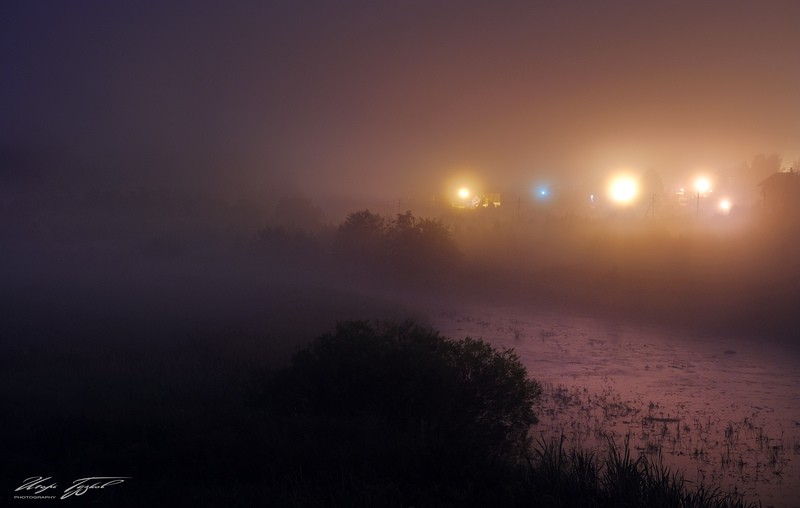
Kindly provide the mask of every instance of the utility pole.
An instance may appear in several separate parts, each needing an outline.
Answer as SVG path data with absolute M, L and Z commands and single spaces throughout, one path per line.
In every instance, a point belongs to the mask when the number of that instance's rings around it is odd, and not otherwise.
M 651 203 L 646 211 L 645 216 L 645 218 L 649 212 L 651 214 L 651 218 L 655 219 L 655 203 L 656 195 L 654 192 L 651 197 Z
M 696 214 L 696 219 L 699 218 L 700 201 L 701 193 L 699 188 L 698 187 L 697 194 Z

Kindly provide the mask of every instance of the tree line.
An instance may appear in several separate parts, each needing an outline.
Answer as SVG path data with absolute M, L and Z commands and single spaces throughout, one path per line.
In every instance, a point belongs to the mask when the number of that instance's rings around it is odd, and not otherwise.
M 426 277 L 447 273 L 461 261 L 462 256 L 448 226 L 440 220 L 414 216 L 411 211 L 400 213 L 391 219 L 365 209 L 348 214 L 343 222 L 332 232 L 319 234 L 282 225 L 272 226 L 259 230 L 252 245 L 257 253 L 273 260 L 290 263 L 326 259 L 349 271 L 404 277 Z

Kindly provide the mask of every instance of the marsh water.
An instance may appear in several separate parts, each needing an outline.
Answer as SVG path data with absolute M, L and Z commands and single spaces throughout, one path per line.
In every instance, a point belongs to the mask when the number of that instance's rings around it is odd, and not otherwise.
M 764 507 L 800 507 L 800 374 L 797 369 L 800 349 L 789 344 L 772 342 L 769 337 L 709 336 L 614 321 L 521 307 L 442 306 L 434 313 L 432 325 L 448 337 L 481 337 L 496 346 L 514 348 L 531 375 L 543 384 L 544 392 L 539 409 L 540 422 L 533 431 L 539 440 L 566 438 L 566 445 L 601 450 L 611 437 L 619 445 L 628 440 L 633 454 L 645 454 L 684 474 L 685 481 L 742 493 L 747 501 L 760 501 Z

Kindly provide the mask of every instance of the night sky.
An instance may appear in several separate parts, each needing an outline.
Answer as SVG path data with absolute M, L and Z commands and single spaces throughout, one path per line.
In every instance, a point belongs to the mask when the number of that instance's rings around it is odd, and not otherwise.
M 701 1 L 507 2 L 413 0 L 400 2 L 245 1 L 203 2 L 7 1 L 0 6 L 0 128 L 4 157 L 37 161 L 26 165 L 3 165 L 9 179 L 30 177 L 14 173 L 32 171 L 42 178 L 84 185 L 173 185 L 233 192 L 279 186 L 313 194 L 391 197 L 435 190 L 453 172 L 470 171 L 499 189 L 524 183 L 537 174 L 579 180 L 620 168 L 655 169 L 666 175 L 736 166 L 760 153 L 778 153 L 788 168 L 800 155 L 800 44 L 800 2 Z

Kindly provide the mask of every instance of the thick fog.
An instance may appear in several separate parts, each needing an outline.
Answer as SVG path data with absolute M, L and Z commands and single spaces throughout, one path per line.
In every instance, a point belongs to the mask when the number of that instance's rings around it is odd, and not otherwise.
M 567 322 L 649 326 L 703 347 L 729 340 L 768 344 L 790 359 L 797 355 L 800 290 L 800 128 L 796 93 L 799 4 L 738 2 L 502 2 L 210 2 L 4 2 L 0 8 L 0 376 L 11 416 L 0 425 L 11 458 L 3 465 L 5 497 L 32 475 L 60 475 L 62 483 L 91 473 L 139 478 L 135 501 L 180 500 L 172 479 L 199 499 L 242 481 L 244 500 L 260 499 L 261 488 L 290 500 L 279 461 L 261 463 L 281 436 L 259 391 L 297 350 L 344 320 L 413 320 L 426 326 L 453 315 L 479 326 L 467 309 L 515 309 L 527 316 L 549 311 Z M 274 476 L 265 488 L 256 475 Z M 792 469 L 786 484 L 800 485 Z
M 800 154 L 794 90 L 797 6 L 790 4 L 671 3 L 655 6 L 622 1 L 600 6 L 574 6 L 549 2 L 511 2 L 488 8 L 481 3 L 415 2 L 389 6 L 357 1 L 341 3 L 241 2 L 229 7 L 206 1 L 165 5 L 158 2 L 108 3 L 10 2 L 3 5 L 3 114 L 0 123 L 4 149 L 44 159 L 41 170 L 65 185 L 174 185 L 238 194 L 292 186 L 311 196 L 396 199 L 438 192 L 453 172 L 474 171 L 496 190 L 518 187 L 541 175 L 557 175 L 581 182 L 621 168 L 660 170 L 665 176 L 736 167 L 759 153 L 776 153 L 790 165 Z

